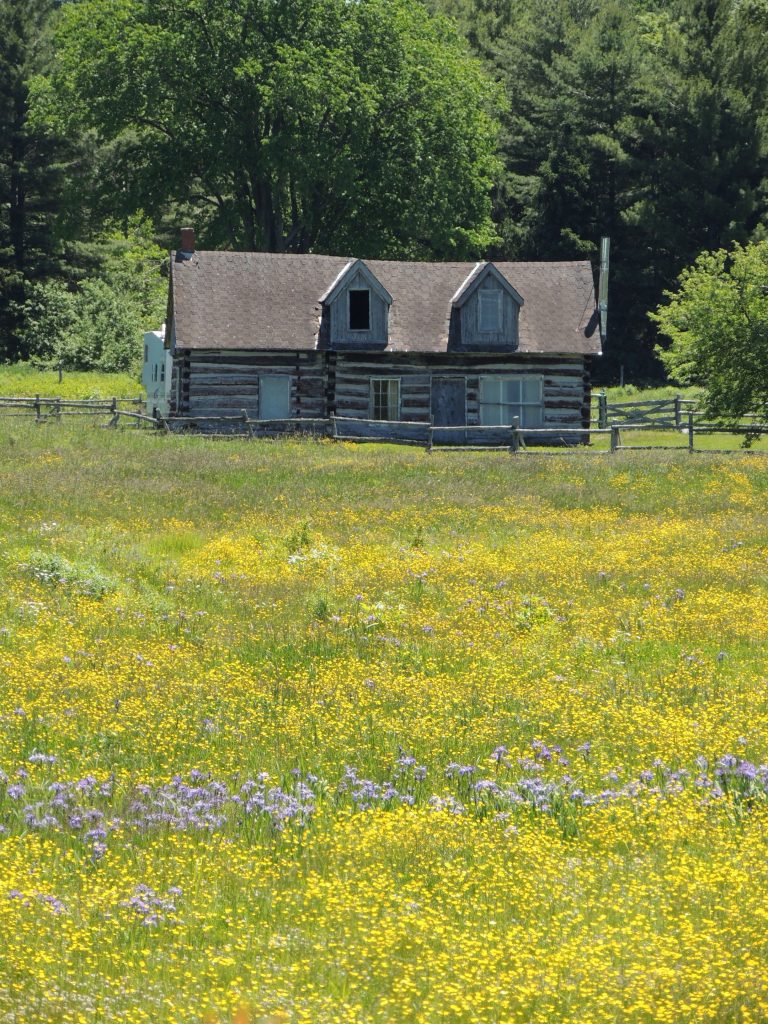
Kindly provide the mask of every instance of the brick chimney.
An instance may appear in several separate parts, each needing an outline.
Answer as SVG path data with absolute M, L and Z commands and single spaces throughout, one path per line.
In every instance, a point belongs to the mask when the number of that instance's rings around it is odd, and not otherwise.
M 181 228 L 180 235 L 180 251 L 187 255 L 192 255 L 195 251 L 195 232 L 194 228 L 187 227 Z

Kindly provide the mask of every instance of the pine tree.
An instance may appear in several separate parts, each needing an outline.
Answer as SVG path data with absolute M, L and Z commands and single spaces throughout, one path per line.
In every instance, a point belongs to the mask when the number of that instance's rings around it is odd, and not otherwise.
M 758 225 L 764 201 L 760 187 L 766 173 L 765 132 L 759 107 L 744 84 L 764 75 L 764 70 L 750 65 L 751 59 L 739 44 L 742 30 L 734 19 L 736 8 L 727 0 L 678 0 L 657 18 L 659 50 L 649 53 L 643 83 L 646 112 L 640 146 L 643 177 L 633 215 L 646 268 L 637 281 L 636 299 L 651 310 L 678 275 L 700 252 L 747 241 Z
M 672 0 L 664 5 L 651 0 L 431 0 L 457 17 L 468 39 L 504 87 L 508 100 L 503 147 L 504 171 L 497 187 L 495 216 L 502 243 L 492 255 L 523 259 L 594 258 L 600 235 L 612 236 L 611 336 L 600 371 L 613 378 L 621 363 L 635 380 L 661 373 L 653 352 L 657 336 L 648 316 L 683 268 L 701 251 L 768 235 L 768 0 Z
M 54 5 L 52 0 L 0 0 L 0 359 L 22 359 L 26 354 L 21 332 L 22 306 L 29 283 L 48 277 L 61 268 L 54 236 L 54 224 L 63 173 L 62 157 L 68 147 L 64 140 L 31 125 L 29 115 L 29 81 L 43 62 L 46 24 Z

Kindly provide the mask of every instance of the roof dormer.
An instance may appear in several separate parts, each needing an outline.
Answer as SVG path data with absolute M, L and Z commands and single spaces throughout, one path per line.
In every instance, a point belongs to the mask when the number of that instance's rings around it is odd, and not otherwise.
M 519 335 L 518 329 L 519 311 L 523 304 L 523 298 L 511 284 L 492 263 L 478 263 L 462 284 L 451 300 L 455 314 L 452 318 L 459 328 L 458 345 L 464 349 L 497 351 L 501 349 L 508 351 L 517 348 Z
M 362 260 L 356 260 L 347 264 L 320 300 L 328 315 L 330 347 L 357 348 L 386 347 L 388 340 L 388 320 L 392 297 Z

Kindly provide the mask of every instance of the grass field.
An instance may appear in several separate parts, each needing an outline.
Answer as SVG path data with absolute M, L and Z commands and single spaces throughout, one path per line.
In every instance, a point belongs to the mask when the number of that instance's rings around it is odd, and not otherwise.
M 697 387 L 682 387 L 671 384 L 662 386 L 642 388 L 629 384 L 622 386 L 615 386 L 603 388 L 596 386 L 592 389 L 595 396 L 600 390 L 605 390 L 609 402 L 614 403 L 671 399 L 677 396 L 687 399 L 699 400 L 702 396 L 702 389 Z
M 0 421 L 0 1022 L 330 1022 L 662 1024 L 756 1022 L 768 1019 L 768 701 L 765 648 L 768 631 L 768 465 L 761 457 L 644 453 L 520 457 L 304 442 L 224 441 Z
M 0 397 L 25 397 L 39 395 L 43 397 L 57 397 L 71 399 L 126 397 L 131 398 L 143 395 L 143 388 L 137 376 L 127 373 L 111 373 L 64 371 L 61 382 L 57 370 L 40 370 L 29 364 L 0 364 Z

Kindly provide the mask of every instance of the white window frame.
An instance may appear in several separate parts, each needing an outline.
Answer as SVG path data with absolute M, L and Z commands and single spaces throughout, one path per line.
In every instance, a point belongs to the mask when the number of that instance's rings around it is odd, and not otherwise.
M 479 334 L 493 334 L 503 332 L 503 292 L 501 288 L 487 289 L 480 288 L 477 292 L 478 299 L 477 304 L 477 326 Z M 483 321 L 483 307 L 487 306 L 491 297 L 495 297 L 496 309 L 496 327 L 485 327 Z M 483 298 L 486 300 L 484 305 Z
M 481 375 L 479 391 L 479 412 L 481 425 L 511 425 L 513 417 L 517 416 L 521 427 L 540 427 L 544 422 L 543 375 L 524 375 Z M 520 402 L 489 401 L 486 396 L 491 384 L 502 384 L 510 381 L 520 383 Z M 499 418 L 508 422 L 489 424 L 486 410 L 490 408 L 508 410 L 506 418 L 502 412 Z M 524 401 L 524 385 L 532 382 L 537 385 L 538 401 Z M 536 416 L 529 415 L 528 410 L 536 410 Z
M 390 422 L 399 421 L 401 417 L 401 377 L 382 377 L 373 377 L 370 379 L 369 402 L 369 418 L 373 420 L 380 419 Z M 376 417 L 375 412 L 376 403 L 375 398 L 375 384 L 384 382 L 396 386 L 396 408 L 394 417 Z M 391 395 L 387 396 L 387 411 L 390 412 Z
M 362 287 L 350 287 L 347 292 L 347 327 L 349 331 L 354 334 L 367 334 L 371 332 L 372 328 L 372 312 L 371 289 Z M 368 328 L 352 328 L 351 323 L 351 293 L 354 292 L 365 292 L 368 296 L 368 319 L 369 323 Z

